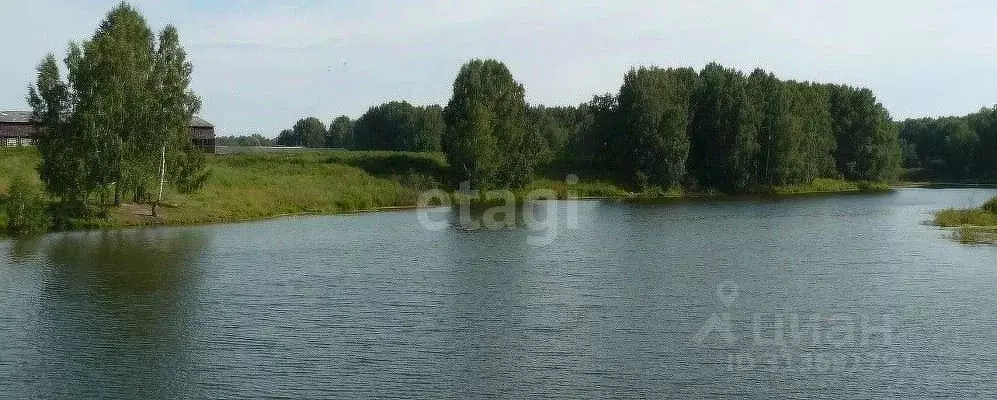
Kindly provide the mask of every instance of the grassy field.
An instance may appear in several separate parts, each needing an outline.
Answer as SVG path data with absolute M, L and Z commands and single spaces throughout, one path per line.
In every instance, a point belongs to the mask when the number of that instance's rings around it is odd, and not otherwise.
M 211 176 L 202 189 L 191 195 L 171 193 L 167 196 L 161 214 L 162 222 L 168 224 L 190 224 L 250 220 L 284 215 L 310 213 L 323 214 L 353 212 L 414 205 L 421 191 L 438 187 L 440 173 L 446 166 L 441 155 L 406 153 L 374 152 L 313 151 L 292 153 L 267 153 L 209 156 L 207 166 L 211 171 Z M 114 212 L 115 225 L 127 225 L 148 222 L 143 209 L 136 212 Z

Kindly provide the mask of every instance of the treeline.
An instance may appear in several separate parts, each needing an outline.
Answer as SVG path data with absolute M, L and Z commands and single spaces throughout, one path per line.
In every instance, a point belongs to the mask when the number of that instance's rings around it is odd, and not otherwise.
M 299 119 L 292 128 L 281 131 L 275 140 L 276 145 L 287 146 L 345 148 L 360 150 L 386 150 L 428 152 L 441 152 L 441 140 L 444 128 L 441 107 L 437 105 L 425 106 L 416 106 L 404 101 L 394 101 L 372 107 L 358 119 L 354 121 L 347 116 L 337 117 L 326 127 L 322 121 L 314 117 Z
M 275 140 L 258 134 L 254 134 L 250 135 L 230 136 L 220 136 L 216 137 L 216 145 L 221 146 L 272 146 L 275 144 Z
M 997 181 L 997 107 L 982 109 L 978 112 L 964 116 L 952 117 L 909 119 L 899 124 L 904 166 L 910 169 L 912 178 L 925 179 L 940 179 L 960 181 Z
M 356 121 L 341 116 L 326 129 L 319 119 L 305 118 L 278 137 L 278 144 L 309 145 L 370 149 L 447 152 L 458 179 L 468 179 L 487 186 L 515 186 L 527 183 L 534 173 L 583 173 L 609 178 L 639 190 L 680 188 L 731 192 L 762 191 L 774 185 L 807 184 L 818 178 L 839 178 L 862 181 L 887 181 L 898 178 L 901 156 L 898 128 L 870 90 L 841 85 L 781 80 L 760 68 L 749 74 L 713 63 L 701 69 L 643 67 L 627 72 L 618 93 L 595 96 L 589 102 L 576 106 L 556 107 L 530 106 L 523 99 L 524 90 L 502 63 L 492 60 L 475 60 L 465 65 L 455 79 L 453 96 L 445 108 L 437 106 L 418 107 L 399 101 L 373 107 Z
M 578 156 L 582 166 L 589 164 L 599 170 L 613 171 L 617 179 L 638 186 L 678 187 L 735 192 L 751 191 L 773 185 L 806 184 L 823 177 L 865 181 L 888 181 L 896 178 L 899 172 L 900 151 L 897 130 L 885 109 L 869 90 L 838 85 L 780 80 L 770 73 L 758 69 L 748 74 L 713 63 L 698 72 L 691 69 L 640 68 L 628 71 L 618 95 L 596 97 L 587 107 L 593 115 L 591 127 L 578 133 L 578 146 L 568 153 Z

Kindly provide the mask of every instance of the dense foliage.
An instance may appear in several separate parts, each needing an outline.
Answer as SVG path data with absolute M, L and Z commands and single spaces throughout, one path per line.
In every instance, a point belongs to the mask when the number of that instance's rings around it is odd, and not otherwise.
M 123 3 L 110 12 L 90 40 L 70 44 L 65 61 L 69 79 L 63 82 L 54 56 L 49 55 L 39 64 L 36 84 L 29 87 L 28 101 L 44 134 L 39 136 L 38 148 L 42 156 L 40 175 L 48 191 L 63 203 L 86 204 L 94 194 L 113 191 L 116 204 L 125 192 L 132 192 L 137 200 L 147 199 L 150 188 L 158 182 L 162 152 L 166 153 L 167 181 L 183 191 L 195 190 L 205 179 L 203 154 L 192 144 L 189 135 L 189 124 L 193 115 L 200 109 L 200 99 L 188 89 L 192 68 L 179 41 L 178 31 L 169 25 L 157 36 L 150 30 L 142 16 L 133 8 Z
M 7 234 L 18 236 L 34 235 L 45 232 L 49 227 L 50 219 L 46 212 L 46 201 L 43 188 L 37 186 L 20 177 L 16 177 L 11 183 L 5 195 L 0 196 L 0 236 Z
M 273 146 L 274 140 L 258 134 L 255 134 L 247 136 L 220 136 L 216 137 L 216 145 L 221 146 Z
M 352 148 L 354 144 L 354 123 L 350 117 L 344 115 L 336 118 L 331 122 L 328 131 L 327 129 L 326 146 L 332 148 Z
M 983 109 L 976 113 L 958 117 L 908 119 L 900 123 L 900 136 L 903 143 L 903 165 L 917 172 L 916 177 L 931 179 L 994 181 L 997 177 L 997 107 Z
M 430 152 L 439 152 L 444 128 L 442 109 L 438 106 L 417 107 L 403 101 L 395 101 L 372 107 L 354 123 L 351 148 L 362 150 L 384 150 Z M 343 136 L 342 130 L 346 128 L 346 122 L 340 117 L 331 124 L 340 131 L 336 133 L 337 138 Z M 337 139 L 342 144 L 345 140 Z
M 505 65 L 495 60 L 473 60 L 462 67 L 453 85 L 453 95 L 441 115 L 439 106 L 417 107 L 401 101 L 374 106 L 356 121 L 340 116 L 329 126 L 327 146 L 385 150 L 430 151 L 445 150 L 457 183 L 468 179 L 477 188 L 525 186 L 537 172 L 553 175 L 580 173 L 609 179 L 640 191 L 680 189 L 731 192 L 767 191 L 776 186 L 807 185 L 824 178 L 887 183 L 899 176 L 902 153 L 897 126 L 870 90 L 840 85 L 780 80 L 771 73 L 759 69 L 747 74 L 712 62 L 698 72 L 690 68 L 641 67 L 625 73 L 619 93 L 600 95 L 579 106 L 546 107 L 525 104 L 523 86 L 516 82 Z M 979 116 L 963 126 L 988 127 L 989 119 Z M 950 152 L 966 153 L 969 138 L 955 140 L 961 147 Z M 280 138 L 294 136 L 298 129 L 283 132 Z
M 569 142 L 576 169 L 610 170 L 617 180 L 642 190 L 650 186 L 666 189 L 682 186 L 694 190 L 718 190 L 728 192 L 754 191 L 777 185 L 809 184 L 819 178 L 842 178 L 871 181 L 888 181 L 896 178 L 899 170 L 900 149 L 896 131 L 885 109 L 867 89 L 780 80 L 770 73 L 757 69 L 749 75 L 713 63 L 698 73 L 690 69 L 639 68 L 626 73 L 619 94 L 599 96 L 576 109 L 588 115 L 574 125 Z
M 531 181 L 540 146 L 535 133 L 527 128 L 526 106 L 523 86 L 515 81 L 505 65 L 495 60 L 473 60 L 462 67 L 453 85 L 453 95 L 443 111 L 446 128 L 443 145 L 453 176 L 453 183 L 468 182 L 475 189 L 488 189 L 498 187 L 521 187 Z
M 323 122 L 317 118 L 313 117 L 308 117 L 298 120 L 295 124 L 292 129 L 284 129 L 278 136 L 275 141 L 277 145 L 286 146 L 296 146 L 316 148 L 319 147 L 325 147 L 326 141 L 327 131 Z

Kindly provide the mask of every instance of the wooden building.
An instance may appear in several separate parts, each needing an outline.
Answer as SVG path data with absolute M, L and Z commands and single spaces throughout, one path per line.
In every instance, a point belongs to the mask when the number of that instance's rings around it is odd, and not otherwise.
M 204 151 L 208 153 L 215 153 L 215 146 L 216 142 L 215 137 L 214 126 L 209 122 L 195 115 L 190 122 L 190 133 L 192 142 Z
M 12 147 L 33 145 L 35 140 L 37 129 L 31 121 L 31 112 L 21 111 L 0 111 L 0 147 Z
M 0 147 L 13 147 L 34 145 L 38 130 L 31 118 L 31 111 L 0 111 Z M 190 122 L 190 134 L 192 142 L 207 153 L 215 153 L 215 136 L 213 124 L 195 115 Z

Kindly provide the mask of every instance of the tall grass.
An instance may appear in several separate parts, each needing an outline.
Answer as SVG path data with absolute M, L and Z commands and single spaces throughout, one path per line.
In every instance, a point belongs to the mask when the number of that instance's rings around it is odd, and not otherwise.
M 255 219 L 290 214 L 313 213 L 338 213 L 392 207 L 414 205 L 420 192 L 437 185 L 435 178 L 411 170 L 397 176 L 391 174 L 394 170 L 382 166 L 393 163 L 401 165 L 398 153 L 380 152 L 341 152 L 330 157 L 330 150 L 298 153 L 259 153 L 210 156 L 206 166 L 213 172 L 204 187 L 194 194 L 186 195 L 171 192 L 162 213 L 162 222 L 173 224 L 204 223 Z M 376 176 L 352 163 L 363 164 L 369 168 L 378 170 L 382 176 Z
M 36 149 L 32 147 L 20 147 L 6 148 L 0 147 L 0 195 L 6 194 L 13 180 L 18 179 L 24 179 L 27 184 L 40 184 L 40 180 L 37 174 L 36 168 L 40 162 L 40 156 Z
M 854 181 L 849 181 L 841 179 L 819 178 L 808 184 L 800 184 L 776 186 L 772 191 L 776 194 L 804 194 L 827 193 L 856 192 L 882 192 L 891 190 L 889 185 L 885 183 Z
M 997 243 L 997 197 L 994 197 L 978 208 L 968 209 L 948 209 L 935 212 L 934 224 L 941 227 L 957 228 L 952 235 L 953 239 L 963 243 Z
M 981 208 L 976 209 L 947 209 L 936 212 L 934 222 L 937 226 L 945 227 L 978 226 L 997 226 L 997 213 L 992 213 Z

